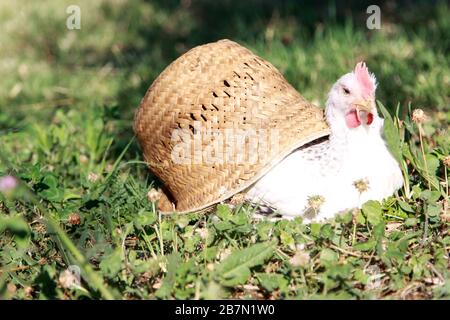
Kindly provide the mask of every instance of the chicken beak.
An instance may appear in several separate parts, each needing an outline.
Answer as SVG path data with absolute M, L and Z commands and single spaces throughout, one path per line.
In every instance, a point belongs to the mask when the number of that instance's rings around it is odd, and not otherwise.
M 373 106 L 373 101 L 370 99 L 362 99 L 364 100 L 359 100 L 353 103 L 353 105 L 355 105 L 358 120 L 362 123 L 369 125 L 372 123 L 373 119 Z
M 364 111 L 368 113 L 371 113 L 372 109 L 372 100 L 370 99 L 366 99 L 368 100 L 360 100 L 353 103 L 359 111 Z

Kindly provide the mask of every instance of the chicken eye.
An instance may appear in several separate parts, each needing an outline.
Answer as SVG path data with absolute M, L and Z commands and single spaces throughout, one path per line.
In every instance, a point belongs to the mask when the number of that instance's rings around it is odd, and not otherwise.
M 350 90 L 345 87 L 343 87 L 343 91 L 345 95 L 349 95 L 350 94 Z

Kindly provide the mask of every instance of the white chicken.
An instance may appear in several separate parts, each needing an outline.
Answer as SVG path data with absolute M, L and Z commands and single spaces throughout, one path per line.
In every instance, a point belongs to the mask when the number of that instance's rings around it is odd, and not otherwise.
M 249 189 L 246 195 L 247 200 L 262 207 L 275 209 L 285 218 L 303 216 L 305 222 L 320 221 L 330 218 L 345 210 L 359 208 L 368 200 L 381 200 L 391 195 L 403 185 L 403 177 L 399 165 L 387 148 L 382 136 L 383 119 L 378 116 L 375 103 L 376 78 L 369 72 L 364 62 L 359 62 L 353 71 L 342 76 L 333 86 L 328 95 L 326 106 L 326 118 L 331 130 L 330 137 L 303 146 L 292 153 L 270 171 Z

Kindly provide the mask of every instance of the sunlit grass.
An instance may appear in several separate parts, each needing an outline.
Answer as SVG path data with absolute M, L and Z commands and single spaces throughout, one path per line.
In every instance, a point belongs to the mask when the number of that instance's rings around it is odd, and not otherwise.
M 450 298 L 449 248 L 448 169 L 444 164 L 450 148 L 449 125 L 450 68 L 448 58 L 448 6 L 442 5 L 428 10 L 416 9 L 429 15 L 428 23 L 416 24 L 407 16 L 401 24 L 394 15 L 386 16 L 383 30 L 368 31 L 358 18 L 312 24 L 307 8 L 277 7 L 278 13 L 247 7 L 243 2 L 225 22 L 222 14 L 235 10 L 226 4 L 216 4 L 163 1 L 78 1 L 82 11 L 82 29 L 70 31 L 65 28 L 66 6 L 71 1 L 5 1 L 0 3 L 0 75 L 0 107 L 0 177 L 11 173 L 23 182 L 14 194 L 0 194 L 0 297 L 12 298 L 160 298 Z M 377 97 L 388 110 L 380 109 L 386 119 L 386 140 L 401 163 L 406 181 L 404 188 L 382 203 L 370 202 L 360 211 L 351 212 L 325 224 L 303 225 L 300 220 L 275 222 L 253 219 L 253 210 L 242 204 L 233 209 L 222 204 L 210 215 L 196 214 L 160 217 L 146 194 L 156 183 L 144 165 L 132 131 L 133 114 L 150 83 L 173 59 L 195 45 L 228 37 L 238 41 L 274 64 L 307 99 L 323 105 L 328 90 L 338 77 L 353 68 L 355 62 L 364 59 L 379 81 Z M 69 288 L 60 274 L 71 265 L 81 266 L 81 288 Z M 411 111 L 422 108 L 429 118 L 418 127 L 411 119 Z M 206 12 L 217 16 L 197 19 Z M 206 29 L 203 20 L 215 24 Z

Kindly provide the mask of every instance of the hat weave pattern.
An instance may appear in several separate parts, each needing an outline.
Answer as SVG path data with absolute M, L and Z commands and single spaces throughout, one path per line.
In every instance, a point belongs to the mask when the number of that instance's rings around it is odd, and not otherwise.
M 145 161 L 165 186 L 163 195 L 159 202 L 159 209 L 165 212 L 183 213 L 203 210 L 248 188 L 291 152 L 309 142 L 329 134 L 329 128 L 325 120 L 323 110 L 307 101 L 291 86 L 274 66 L 242 46 L 230 40 L 221 40 L 193 48 L 173 62 L 158 76 L 146 93 L 135 116 L 134 129 L 143 152 Z M 256 133 L 258 137 L 277 136 L 276 140 L 255 145 L 254 140 L 244 136 L 249 132 Z M 185 146 L 184 161 L 177 161 L 174 155 L 181 145 Z M 244 133 L 241 145 L 236 148 L 236 133 Z M 235 147 L 231 153 L 224 156 L 224 145 Z M 223 132 L 233 133 L 228 138 L 218 139 Z M 212 155 L 213 161 L 204 154 Z

